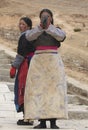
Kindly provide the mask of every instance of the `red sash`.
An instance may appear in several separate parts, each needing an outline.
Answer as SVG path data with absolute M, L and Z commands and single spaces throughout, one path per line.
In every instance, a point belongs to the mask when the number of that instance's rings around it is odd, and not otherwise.
M 28 59 L 25 59 L 21 65 L 19 70 L 18 81 L 18 104 L 20 105 L 24 103 L 24 94 L 25 88 L 26 80 L 28 69 Z
M 29 60 L 32 58 L 31 57 L 33 56 L 33 53 L 28 54 L 30 55 L 26 55 L 28 56 L 25 58 L 21 65 L 19 69 L 19 70 L 18 74 L 19 72 L 18 77 L 18 104 L 20 105 L 24 103 L 24 95 L 25 89 L 26 81 L 28 70 L 28 61 L 30 62 Z M 30 57 L 30 59 L 28 60 L 28 58 L 26 58 L 29 57 Z

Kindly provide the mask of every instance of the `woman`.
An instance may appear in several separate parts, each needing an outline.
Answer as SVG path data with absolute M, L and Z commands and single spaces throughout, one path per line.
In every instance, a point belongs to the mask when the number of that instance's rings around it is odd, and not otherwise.
M 15 77 L 15 74 L 16 76 L 16 77 L 14 89 L 15 97 L 14 101 L 15 99 L 15 104 L 17 112 L 23 112 L 23 116 L 24 114 L 24 93 L 26 80 L 28 69 L 29 64 L 32 57 L 34 53 L 35 49 L 32 43 L 28 41 L 25 37 L 25 35 L 26 31 L 32 29 L 32 22 L 30 18 L 26 17 L 22 17 L 19 21 L 19 27 L 21 34 L 20 38 L 19 39 L 18 45 L 16 58 L 15 59 L 10 70 L 10 77 L 13 78 Z M 23 118 L 22 120 L 18 120 L 17 123 L 19 125 L 33 125 L 33 122 L 28 120 L 26 121 L 25 122 Z M 16 73 L 16 69 L 17 71 L 18 69 L 17 74 L 17 76 Z
M 66 94 L 67 92 L 66 83 L 64 71 L 64 67 L 59 53 L 58 50 L 57 50 L 60 45 L 60 41 L 61 43 L 66 37 L 65 32 L 60 29 L 55 27 L 53 24 L 53 16 L 52 12 L 48 9 L 43 9 L 40 13 L 40 25 L 31 30 L 30 30 L 26 33 L 26 37 L 29 41 L 34 40 L 36 40 L 35 43 L 36 50 L 30 64 L 30 68 L 28 72 L 26 83 L 26 86 L 24 100 L 24 108 L 25 112 L 24 117 L 26 119 L 38 119 L 40 122 L 41 123 L 33 128 L 39 129 L 46 128 L 46 121 L 49 120 L 50 122 L 50 126 L 52 129 L 56 129 L 60 128 L 56 125 L 56 119 L 67 118 L 67 105 Z

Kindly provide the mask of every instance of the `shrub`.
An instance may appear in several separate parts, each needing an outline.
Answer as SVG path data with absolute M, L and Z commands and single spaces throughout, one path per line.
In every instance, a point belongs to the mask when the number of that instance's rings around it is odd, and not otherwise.
M 75 27 L 74 32 L 80 32 L 82 30 L 80 28 L 76 28 Z

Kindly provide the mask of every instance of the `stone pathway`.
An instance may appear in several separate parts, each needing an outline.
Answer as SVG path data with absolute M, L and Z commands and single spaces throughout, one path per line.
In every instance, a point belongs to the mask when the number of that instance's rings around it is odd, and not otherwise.
M 15 109 L 14 103 L 13 99 L 14 101 L 14 95 L 13 91 L 11 91 L 6 83 L 0 83 L 0 130 L 25 130 L 31 129 L 34 127 L 32 126 L 17 126 L 16 122 L 17 120 L 22 118 L 22 113 L 17 113 Z M 72 120 L 68 119 L 70 120 L 57 120 L 57 123 L 60 128 L 60 130 L 88 130 L 88 120 L 76 120 L 72 119 L 74 120 L 70 119 Z M 34 121 L 34 126 L 38 124 L 38 122 L 36 121 Z M 47 124 L 47 125 L 49 129 L 49 125 L 50 125 L 48 121 Z

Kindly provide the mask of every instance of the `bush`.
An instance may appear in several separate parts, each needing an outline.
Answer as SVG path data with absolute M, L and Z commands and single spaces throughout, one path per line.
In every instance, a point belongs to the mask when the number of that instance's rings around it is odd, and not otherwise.
M 76 28 L 75 27 L 74 32 L 80 32 L 82 30 L 80 28 Z

